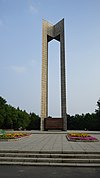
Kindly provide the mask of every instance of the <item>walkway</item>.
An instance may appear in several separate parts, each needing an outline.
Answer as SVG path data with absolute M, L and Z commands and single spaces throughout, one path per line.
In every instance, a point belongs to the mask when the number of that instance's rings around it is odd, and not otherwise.
M 95 137 L 99 140 L 99 142 L 72 142 L 67 140 L 66 137 L 66 132 L 43 132 L 39 131 L 37 132 L 33 131 L 31 135 L 27 137 L 22 138 L 17 140 L 3 141 L 0 142 L 0 151 L 26 151 L 49 152 L 59 152 L 63 153 L 68 152 L 100 152 L 100 136 L 100 132 L 96 132 L 96 133 L 91 132 L 91 135 Z

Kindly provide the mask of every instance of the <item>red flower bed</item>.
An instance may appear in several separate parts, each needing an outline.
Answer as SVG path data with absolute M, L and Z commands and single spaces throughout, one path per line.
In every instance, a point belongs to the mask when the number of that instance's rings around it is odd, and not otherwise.
M 80 133 L 68 133 L 66 136 L 69 142 L 70 141 L 88 141 L 86 142 L 91 141 L 98 141 L 98 139 L 89 135 L 90 134 Z

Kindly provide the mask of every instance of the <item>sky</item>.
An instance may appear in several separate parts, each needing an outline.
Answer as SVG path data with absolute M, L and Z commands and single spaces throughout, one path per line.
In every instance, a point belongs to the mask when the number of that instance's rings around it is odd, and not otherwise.
M 64 18 L 65 32 L 65 48 L 66 70 L 66 82 L 67 108 L 67 113 L 71 115 L 86 113 L 94 113 L 96 108 L 97 108 L 96 104 L 100 96 L 100 84 L 99 80 L 100 74 L 100 0 L 0 0 L 0 95 L 7 100 L 7 103 L 17 108 L 19 106 L 21 110 L 26 110 L 28 113 L 33 112 L 40 115 L 41 109 L 41 75 L 42 53 L 42 18 L 53 24 L 55 24 Z M 57 117 L 61 115 L 61 108 L 60 101 L 61 103 L 60 86 L 60 43 L 54 40 L 52 40 L 49 44 L 48 60 L 49 68 L 48 72 L 49 76 L 48 97 L 49 98 L 48 105 L 48 115 Z

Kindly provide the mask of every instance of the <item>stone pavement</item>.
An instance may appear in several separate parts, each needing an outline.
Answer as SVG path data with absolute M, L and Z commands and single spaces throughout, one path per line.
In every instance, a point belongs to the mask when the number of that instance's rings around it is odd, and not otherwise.
M 32 131 L 30 136 L 15 140 L 5 141 L 0 141 L 0 151 L 29 151 L 46 152 L 62 152 L 60 153 L 69 152 L 91 152 L 95 153 L 96 152 L 100 152 L 100 137 L 100 132 L 86 132 L 88 133 L 92 134 L 90 135 L 96 137 L 99 141 L 99 142 L 72 142 L 67 140 L 66 137 L 66 133 L 68 132 L 60 132 L 62 131 L 56 132 L 46 132 L 36 131 Z

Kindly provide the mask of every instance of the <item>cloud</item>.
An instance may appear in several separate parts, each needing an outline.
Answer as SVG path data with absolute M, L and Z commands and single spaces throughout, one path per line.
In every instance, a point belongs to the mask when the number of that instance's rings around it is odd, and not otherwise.
M 11 66 L 11 68 L 14 72 L 18 73 L 22 73 L 26 72 L 27 68 L 26 70 L 26 67 L 22 66 Z
M 32 5 L 30 5 L 29 8 L 30 12 L 33 13 L 37 14 L 38 12 L 38 11 L 37 7 L 36 7 Z

